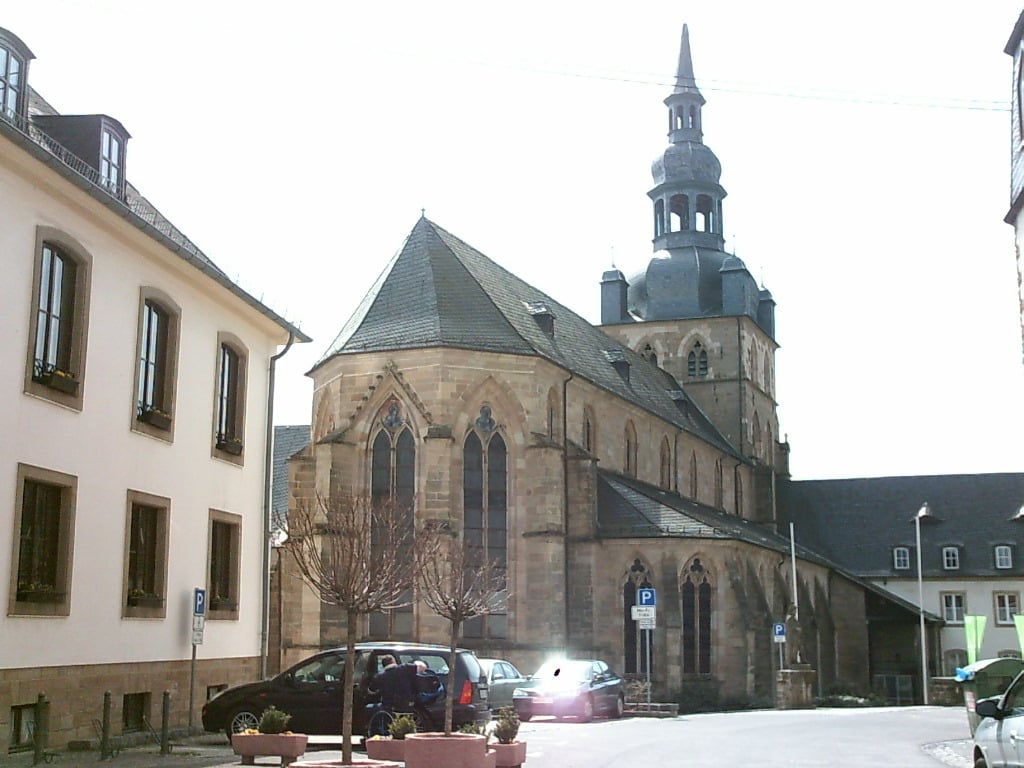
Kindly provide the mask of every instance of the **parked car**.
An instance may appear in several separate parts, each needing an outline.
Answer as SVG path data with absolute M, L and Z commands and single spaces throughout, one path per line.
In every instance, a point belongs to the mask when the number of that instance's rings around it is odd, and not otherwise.
M 502 659 L 482 658 L 478 660 L 487 677 L 488 685 L 488 699 L 493 711 L 495 710 L 513 705 L 513 692 L 518 687 L 523 687 L 528 684 L 528 680 L 512 663 Z
M 982 699 L 975 704 L 975 712 L 981 719 L 974 732 L 974 768 L 1006 768 L 1024 765 L 1024 672 L 1020 672 L 1000 697 Z
M 204 730 L 230 734 L 256 727 L 263 711 L 272 705 L 292 715 L 289 727 L 292 731 L 310 734 L 340 734 L 342 729 L 342 695 L 346 648 L 334 648 L 314 655 L 269 680 L 235 686 L 216 695 L 203 706 L 202 715 Z M 365 642 L 355 645 L 355 685 L 353 703 L 353 734 L 364 734 L 375 703 L 379 703 L 379 695 L 370 689 L 370 683 L 381 668 L 380 657 L 390 653 L 401 663 L 420 660 L 447 686 L 449 649 L 439 645 L 396 642 Z M 444 726 L 445 695 L 454 695 L 453 724 L 455 728 L 471 723 L 486 724 L 491 718 L 486 677 L 474 653 L 460 648 L 456 655 L 455 691 L 444 694 L 431 703 L 415 705 L 414 712 L 422 730 L 439 730 Z
M 573 716 L 587 722 L 598 714 L 605 714 L 611 717 L 621 717 L 624 707 L 624 682 L 605 662 L 598 660 L 554 660 L 546 663 L 530 678 L 529 687 L 518 687 L 513 694 L 513 703 L 520 720 L 528 721 L 536 715 Z

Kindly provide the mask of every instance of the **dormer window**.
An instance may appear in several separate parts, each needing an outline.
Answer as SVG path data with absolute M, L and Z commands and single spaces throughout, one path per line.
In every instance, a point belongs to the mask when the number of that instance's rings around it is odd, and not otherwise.
M 1006 545 L 997 545 L 994 550 L 995 562 L 996 569 L 1010 569 L 1013 565 L 1012 550 L 1010 546 Z
M 902 546 L 898 546 L 893 548 L 893 567 L 897 570 L 908 570 L 910 567 L 910 551 L 908 547 Z
M 946 570 L 956 570 L 960 568 L 959 553 L 959 549 L 955 546 L 945 546 L 942 550 L 942 556 L 943 568 Z
M 5 119 L 15 123 L 22 127 L 26 109 L 26 83 L 28 64 L 34 56 L 19 38 L 3 28 L 0 28 L 0 114 Z
M 100 166 L 100 179 L 102 184 L 115 194 L 119 193 L 122 176 L 123 154 L 123 145 L 120 139 L 106 127 L 102 128 Z

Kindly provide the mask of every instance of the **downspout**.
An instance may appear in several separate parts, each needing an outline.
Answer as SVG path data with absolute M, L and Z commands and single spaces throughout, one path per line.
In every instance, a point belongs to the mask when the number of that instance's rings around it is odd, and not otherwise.
M 268 391 L 264 467 L 263 512 L 262 584 L 261 601 L 260 662 L 260 679 L 265 679 L 267 675 L 269 647 L 270 595 L 270 570 L 272 507 L 271 487 L 273 468 L 273 439 L 274 435 L 273 414 L 275 388 L 276 362 L 290 350 L 295 340 L 295 332 L 289 332 L 289 339 L 282 351 L 270 357 L 268 380 Z
M 567 389 L 569 382 L 573 380 L 574 375 L 570 370 L 568 378 L 563 381 L 563 393 L 562 435 L 563 445 L 562 453 L 563 475 L 563 548 L 564 596 L 564 634 L 566 650 L 568 651 L 570 644 L 570 626 L 569 605 L 570 585 L 569 566 L 570 562 L 569 551 L 569 507 L 570 503 L 567 424 Z

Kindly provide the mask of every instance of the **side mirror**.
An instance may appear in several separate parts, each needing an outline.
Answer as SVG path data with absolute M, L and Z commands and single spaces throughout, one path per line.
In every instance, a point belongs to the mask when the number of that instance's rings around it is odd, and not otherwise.
M 983 718 L 988 717 L 998 719 L 1002 716 L 1002 712 L 999 707 L 998 699 L 986 699 L 978 701 L 975 708 L 975 712 L 978 716 Z

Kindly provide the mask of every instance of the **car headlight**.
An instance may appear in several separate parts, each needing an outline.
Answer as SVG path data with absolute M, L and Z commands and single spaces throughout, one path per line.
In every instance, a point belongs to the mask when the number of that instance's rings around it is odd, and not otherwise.
M 522 688 L 515 688 L 513 691 L 513 697 L 526 697 L 529 695 L 526 689 Z

